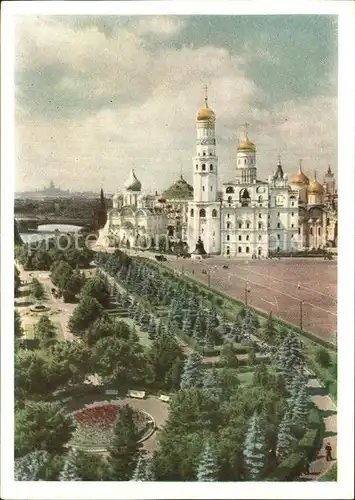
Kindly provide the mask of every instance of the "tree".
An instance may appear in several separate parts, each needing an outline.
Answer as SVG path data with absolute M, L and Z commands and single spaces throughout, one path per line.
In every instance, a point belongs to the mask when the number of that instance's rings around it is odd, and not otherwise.
M 273 317 L 272 312 L 270 312 L 266 323 L 262 331 L 263 338 L 269 343 L 273 345 L 276 341 L 278 336 L 278 332 Z
M 33 296 L 36 300 L 41 300 L 45 298 L 45 291 L 43 285 L 35 278 L 33 278 L 31 285 L 31 292 Z
M 207 482 L 218 481 L 218 469 L 217 462 L 215 458 L 214 454 L 210 446 L 209 442 L 207 442 L 199 463 L 197 473 L 197 480 L 202 482 Z
M 201 385 L 202 381 L 201 367 L 202 357 L 197 353 L 192 353 L 185 362 L 183 372 L 181 377 L 181 381 L 180 388 L 182 389 L 186 389 L 190 387 L 198 387 Z
M 148 352 L 148 363 L 152 366 L 154 380 L 159 383 L 163 383 L 170 388 L 173 382 L 173 369 L 176 362 L 183 361 L 185 357 L 181 348 L 174 337 L 165 332 L 155 338 Z M 181 370 L 181 363 L 180 365 L 180 372 Z M 176 373 L 174 375 L 176 378 Z
M 21 317 L 18 311 L 16 310 L 14 310 L 14 333 L 15 339 L 21 339 L 22 335 L 23 335 L 23 331 Z
M 30 397 L 32 395 L 37 394 L 41 395 L 46 392 L 46 388 L 42 381 L 47 380 L 46 362 L 38 353 L 23 349 L 21 349 L 16 352 L 15 359 L 15 396 L 16 400 L 19 400 Z
M 64 465 L 60 473 L 59 478 L 60 481 L 81 481 L 76 464 L 75 463 L 75 453 L 73 452 L 69 452 L 64 462 Z
M 145 452 L 141 452 L 138 459 L 137 464 L 132 477 L 131 481 L 154 481 L 155 479 L 153 468 L 153 461 Z
M 69 289 L 68 285 L 73 274 L 73 269 L 65 260 L 55 261 L 51 271 L 51 279 L 54 285 L 62 292 Z
M 218 402 L 221 398 L 222 394 L 222 390 L 220 386 L 217 371 L 214 365 L 211 370 L 208 370 L 203 380 L 203 391 L 206 397 Z
M 124 405 L 119 410 L 117 419 L 114 428 L 114 435 L 111 446 L 109 449 L 110 454 L 108 459 L 111 467 L 113 480 L 123 481 L 128 480 L 131 478 L 137 463 L 138 453 L 143 444 L 138 444 L 139 434 L 134 419 L 134 412 L 130 406 Z
M 248 477 L 250 480 L 257 481 L 262 480 L 266 465 L 266 452 L 267 444 L 261 428 L 260 419 L 259 415 L 255 412 L 250 420 L 246 437 L 243 453 Z
M 128 340 L 130 336 L 131 331 L 129 325 L 124 321 L 117 321 L 117 319 L 105 313 L 103 316 L 99 318 L 91 325 L 89 327 L 85 334 L 85 341 L 89 347 L 91 347 L 102 338 L 111 337 L 117 337 L 121 339 Z
M 77 449 L 74 457 L 74 461 L 77 471 L 78 476 L 84 481 L 105 481 L 110 480 L 110 469 L 108 464 L 106 458 L 100 455 L 82 451 Z
M 277 453 L 279 460 L 282 460 L 288 456 L 292 451 L 295 442 L 295 438 L 292 433 L 292 414 L 288 409 L 285 413 L 283 418 L 279 426 L 277 440 Z
M 40 401 L 36 402 L 28 401 L 20 409 L 15 410 L 15 457 L 23 456 L 35 450 L 45 450 L 52 454 L 63 454 L 65 444 L 69 441 L 75 428 L 72 418 L 65 410 L 60 403 Z
M 47 451 L 37 450 L 25 455 L 19 458 L 15 459 L 14 466 L 14 475 L 15 481 L 36 481 L 43 480 L 45 476 L 45 472 L 51 459 L 51 457 Z
M 16 298 L 19 294 L 19 289 L 21 285 L 21 282 L 20 273 L 17 267 L 15 265 L 14 268 L 14 286 L 15 296 Z
M 49 316 L 46 314 L 42 314 L 38 322 L 34 328 L 34 334 L 35 338 L 39 340 L 41 347 L 46 347 L 56 342 L 57 334 L 56 328 L 54 324 L 50 320 Z
M 109 292 L 107 282 L 103 279 L 95 277 L 88 280 L 83 287 L 81 293 L 82 297 L 90 297 L 95 299 L 104 307 L 108 306 L 109 300 Z
M 142 347 L 137 340 L 131 335 L 130 340 L 125 340 L 115 337 L 108 337 L 100 339 L 94 346 L 92 352 L 92 362 L 98 374 L 103 377 L 104 383 L 119 389 L 123 394 L 134 384 L 145 382 L 147 370 L 146 365 L 146 360 Z
M 80 301 L 78 305 L 74 310 L 69 320 L 68 324 L 69 328 L 73 333 L 78 334 L 82 334 L 96 319 L 102 315 L 103 311 L 103 307 L 96 299 L 86 295 L 84 295 Z
M 316 360 L 322 367 L 327 368 L 329 367 L 332 361 L 329 353 L 326 349 L 322 348 L 319 348 L 316 353 Z
M 305 387 L 302 387 L 299 392 L 297 396 L 294 400 L 294 405 L 292 411 L 292 416 L 293 424 L 300 428 L 304 429 L 307 423 L 308 415 L 309 410 L 310 400 Z
M 58 343 L 51 347 L 51 352 L 53 360 L 63 371 L 68 371 L 69 377 L 70 384 L 80 384 L 84 382 L 89 374 L 92 374 L 93 369 L 91 359 L 91 353 L 85 344 L 76 342 L 66 341 Z
M 224 343 L 222 348 L 220 352 L 220 360 L 223 365 L 230 368 L 236 368 L 238 365 L 238 359 L 237 359 L 235 350 L 234 346 L 230 341 L 229 343 L 228 341 Z

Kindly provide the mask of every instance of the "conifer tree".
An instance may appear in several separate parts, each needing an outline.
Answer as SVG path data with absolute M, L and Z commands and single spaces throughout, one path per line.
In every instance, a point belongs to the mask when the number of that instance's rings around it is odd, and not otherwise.
M 188 310 L 183 321 L 183 332 L 187 335 L 192 336 L 193 332 L 193 323 L 191 315 L 189 310 Z
M 14 460 L 14 477 L 16 481 L 38 481 L 42 479 L 45 471 L 50 460 L 50 455 L 47 451 L 37 450 Z
M 301 428 L 305 427 L 307 423 L 310 400 L 305 387 L 302 387 L 299 392 L 297 397 L 294 400 L 294 405 L 292 411 L 292 419 L 294 424 Z
M 277 452 L 279 460 L 282 460 L 288 456 L 291 452 L 293 448 L 295 442 L 295 438 L 292 432 L 292 415 L 290 410 L 286 410 L 283 418 L 279 426 L 277 440 Z
M 267 445 L 265 437 L 262 432 L 260 418 L 256 412 L 255 412 L 250 420 L 243 450 L 244 460 L 246 467 L 248 479 L 255 481 L 262 480 L 266 465 L 267 452 Z
M 145 477 L 146 463 L 144 454 L 140 454 L 139 458 L 138 459 L 137 464 L 135 469 L 131 480 L 134 481 L 145 481 Z
M 67 456 L 65 460 L 64 465 L 60 473 L 59 478 L 60 481 L 81 481 L 81 478 L 79 476 L 77 468 L 75 462 L 75 454 L 74 452 L 70 452 Z
M 215 366 L 213 366 L 212 369 L 207 371 L 205 376 L 203 380 L 203 392 L 206 397 L 214 401 L 220 401 L 222 394 L 222 390 L 219 385 L 219 381 L 217 372 Z
M 197 471 L 197 480 L 201 482 L 209 482 L 218 481 L 218 468 L 217 461 L 211 448 L 209 443 L 207 442 L 199 463 Z
M 202 379 L 201 368 L 202 356 L 195 352 L 189 356 L 185 362 L 183 372 L 181 378 L 180 388 L 183 390 L 192 387 L 200 387 L 202 383 Z

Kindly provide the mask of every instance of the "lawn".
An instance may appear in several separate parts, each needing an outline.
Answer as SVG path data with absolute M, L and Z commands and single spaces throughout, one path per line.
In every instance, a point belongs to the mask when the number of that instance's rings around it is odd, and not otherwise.
M 28 324 L 24 326 L 25 331 L 25 335 L 27 339 L 34 339 L 34 330 L 35 324 Z M 57 322 L 53 322 L 54 327 L 55 325 L 57 336 L 57 340 L 59 341 L 63 341 L 65 340 L 63 332 L 61 325 Z
M 247 371 L 249 372 L 239 373 L 238 372 L 238 377 L 242 385 L 243 384 L 247 384 L 252 382 L 254 374 L 254 371 Z
M 120 320 L 125 321 L 130 327 L 134 326 L 137 333 L 140 339 L 141 344 L 145 347 L 150 347 L 152 343 L 148 336 L 148 333 L 140 328 L 135 322 L 133 319 L 129 318 L 120 318 Z

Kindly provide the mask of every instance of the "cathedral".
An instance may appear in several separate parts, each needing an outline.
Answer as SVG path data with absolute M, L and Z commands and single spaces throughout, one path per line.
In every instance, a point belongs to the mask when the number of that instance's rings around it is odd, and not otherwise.
M 189 185 L 182 175 L 176 182 L 161 194 L 143 194 L 141 183 L 132 169 L 124 185 L 123 198 L 118 192 L 113 199 L 113 208 L 108 212 L 106 225 L 100 233 L 98 244 L 107 246 L 108 238 L 114 236 L 117 244 L 132 247 L 142 246 L 142 240 L 150 248 L 158 248 L 158 239 L 166 236 L 169 248 L 178 242 L 184 244 L 190 253 L 194 251 L 197 241 L 206 254 L 246 258 L 259 258 L 333 246 L 337 245 L 337 195 L 334 176 L 329 166 L 323 185 L 317 179 L 315 174 L 312 181 L 303 173 L 301 161 L 297 174 L 289 181 L 279 158 L 274 174 L 269 176 L 267 181 L 258 180 L 257 147 L 249 138 L 248 125 L 244 126 L 244 136 L 237 146 L 233 175 L 230 181 L 220 185 L 218 174 L 218 161 L 215 129 L 216 115 L 209 105 L 206 89 L 204 106 L 198 111 L 196 118 L 196 153 L 192 160 L 193 186 Z

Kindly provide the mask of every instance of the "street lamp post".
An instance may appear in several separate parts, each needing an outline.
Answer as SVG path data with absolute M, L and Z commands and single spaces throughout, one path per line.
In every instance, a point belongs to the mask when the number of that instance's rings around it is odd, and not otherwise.
M 301 299 L 299 302 L 300 308 L 299 315 L 300 313 L 300 329 L 302 332 L 303 328 L 303 308 L 304 300 Z M 301 289 L 301 285 L 299 282 L 297 287 L 299 291 Z
M 208 286 L 210 289 L 210 270 L 208 270 Z

